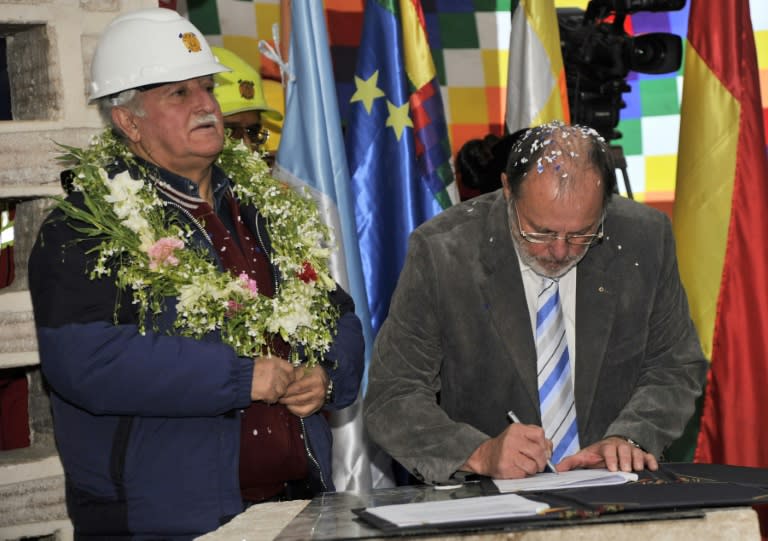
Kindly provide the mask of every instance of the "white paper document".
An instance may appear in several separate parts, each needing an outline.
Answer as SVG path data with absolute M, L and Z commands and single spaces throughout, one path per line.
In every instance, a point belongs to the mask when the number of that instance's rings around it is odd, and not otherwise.
M 612 472 L 606 469 L 581 469 L 558 473 L 545 472 L 521 479 L 515 479 L 493 480 L 500 493 L 540 490 L 548 490 L 622 484 L 638 480 L 638 474 L 629 472 Z
M 531 516 L 535 515 L 549 508 L 547 504 L 534 501 L 515 494 L 474 497 L 437 501 L 390 505 L 366 508 L 366 512 L 400 527 L 423 526 Z

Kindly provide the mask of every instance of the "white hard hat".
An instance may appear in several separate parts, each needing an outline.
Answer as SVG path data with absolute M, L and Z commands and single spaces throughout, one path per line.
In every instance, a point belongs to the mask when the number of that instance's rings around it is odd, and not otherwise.
M 96 47 L 91 66 L 90 100 L 114 94 L 122 91 L 147 85 L 174 82 L 231 70 L 218 62 L 201 32 L 185 18 L 173 10 L 162 8 L 149 8 L 126 13 L 115 18 L 103 32 Z

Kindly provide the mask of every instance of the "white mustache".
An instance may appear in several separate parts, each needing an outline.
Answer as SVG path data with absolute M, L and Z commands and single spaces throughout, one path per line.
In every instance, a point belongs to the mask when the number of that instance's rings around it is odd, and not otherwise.
M 212 113 L 208 113 L 193 120 L 194 127 L 197 127 L 201 125 L 207 124 L 211 124 L 216 125 L 220 122 L 216 115 Z

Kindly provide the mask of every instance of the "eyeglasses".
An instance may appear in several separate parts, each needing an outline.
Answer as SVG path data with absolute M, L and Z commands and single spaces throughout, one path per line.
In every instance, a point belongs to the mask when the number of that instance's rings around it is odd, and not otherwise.
M 267 142 L 270 134 L 269 130 L 263 127 L 259 124 L 255 124 L 247 126 L 233 125 L 225 125 L 225 128 L 230 129 L 230 136 L 234 139 L 244 139 L 246 136 L 252 145 L 261 146 Z
M 516 201 L 513 204 L 518 223 L 518 229 L 521 237 L 526 241 L 535 244 L 548 244 L 558 240 L 564 240 L 570 245 L 586 246 L 601 241 L 604 236 L 604 212 L 601 217 L 597 232 L 593 234 L 577 234 L 567 233 L 562 236 L 556 233 L 547 233 L 527 232 L 522 229 L 519 213 L 516 207 Z

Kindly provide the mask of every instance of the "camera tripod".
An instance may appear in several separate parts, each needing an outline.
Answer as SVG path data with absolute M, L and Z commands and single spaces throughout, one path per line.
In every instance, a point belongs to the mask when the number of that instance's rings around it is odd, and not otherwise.
M 627 196 L 630 199 L 634 199 L 627 171 L 627 166 L 625 157 L 623 151 L 623 147 L 619 145 L 610 145 L 610 148 L 616 169 L 621 171 Z M 615 190 L 618 192 L 618 182 Z

